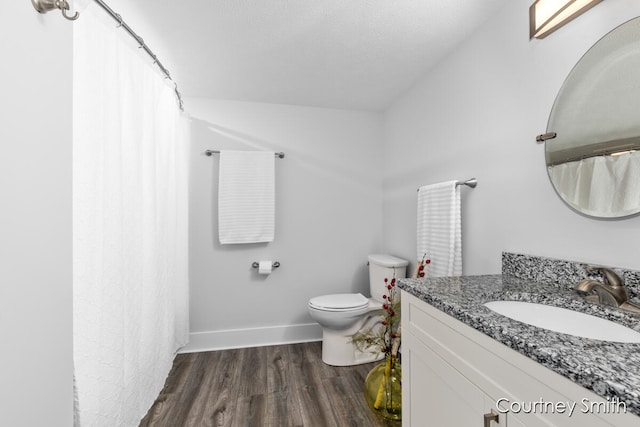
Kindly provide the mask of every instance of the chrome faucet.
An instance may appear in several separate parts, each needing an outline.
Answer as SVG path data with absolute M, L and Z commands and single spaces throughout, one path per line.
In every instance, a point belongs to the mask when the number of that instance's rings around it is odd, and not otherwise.
M 575 288 L 576 290 L 587 293 L 596 293 L 598 297 L 598 302 L 608 305 L 622 308 L 634 311 L 640 312 L 640 306 L 634 304 L 630 302 L 628 292 L 623 280 L 619 275 L 609 268 L 590 265 L 586 267 L 587 272 L 591 274 L 596 274 L 600 273 L 602 276 L 602 282 L 591 279 L 583 279 Z

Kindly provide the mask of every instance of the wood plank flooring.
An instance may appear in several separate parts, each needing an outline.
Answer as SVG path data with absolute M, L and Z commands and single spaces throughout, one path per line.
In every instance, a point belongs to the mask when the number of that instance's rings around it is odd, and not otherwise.
M 399 426 L 399 423 L 385 422 L 371 413 L 365 402 L 362 390 L 366 376 L 375 363 L 349 367 L 333 367 L 324 364 L 321 359 L 321 342 L 206 352 L 177 355 L 167 381 L 157 400 L 140 423 L 140 427 L 189 427 L 230 426 L 283 427 L 287 426 L 334 427 L 350 426 L 357 427 Z

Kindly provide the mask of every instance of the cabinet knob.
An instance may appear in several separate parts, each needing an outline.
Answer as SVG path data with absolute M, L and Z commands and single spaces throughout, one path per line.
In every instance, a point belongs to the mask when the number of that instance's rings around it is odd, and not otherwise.
M 484 427 L 490 427 L 491 421 L 495 421 L 497 424 L 499 421 L 499 415 L 492 410 L 490 411 L 492 412 L 484 414 Z

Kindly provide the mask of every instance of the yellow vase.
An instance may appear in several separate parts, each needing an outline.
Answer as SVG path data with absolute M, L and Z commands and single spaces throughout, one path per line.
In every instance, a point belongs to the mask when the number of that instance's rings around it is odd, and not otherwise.
M 383 363 L 378 365 L 371 370 L 367 376 L 364 388 L 365 399 L 368 405 L 373 412 L 384 419 L 401 421 L 402 398 L 401 375 L 401 366 L 397 358 L 388 355 Z

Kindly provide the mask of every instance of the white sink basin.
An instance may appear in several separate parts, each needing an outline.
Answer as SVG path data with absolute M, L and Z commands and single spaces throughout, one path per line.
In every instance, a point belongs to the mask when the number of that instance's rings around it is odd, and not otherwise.
M 640 333 L 611 321 L 590 315 L 558 307 L 540 304 L 517 301 L 494 301 L 483 304 L 495 312 L 514 320 L 557 332 L 581 337 L 607 341 L 629 343 L 640 343 Z

